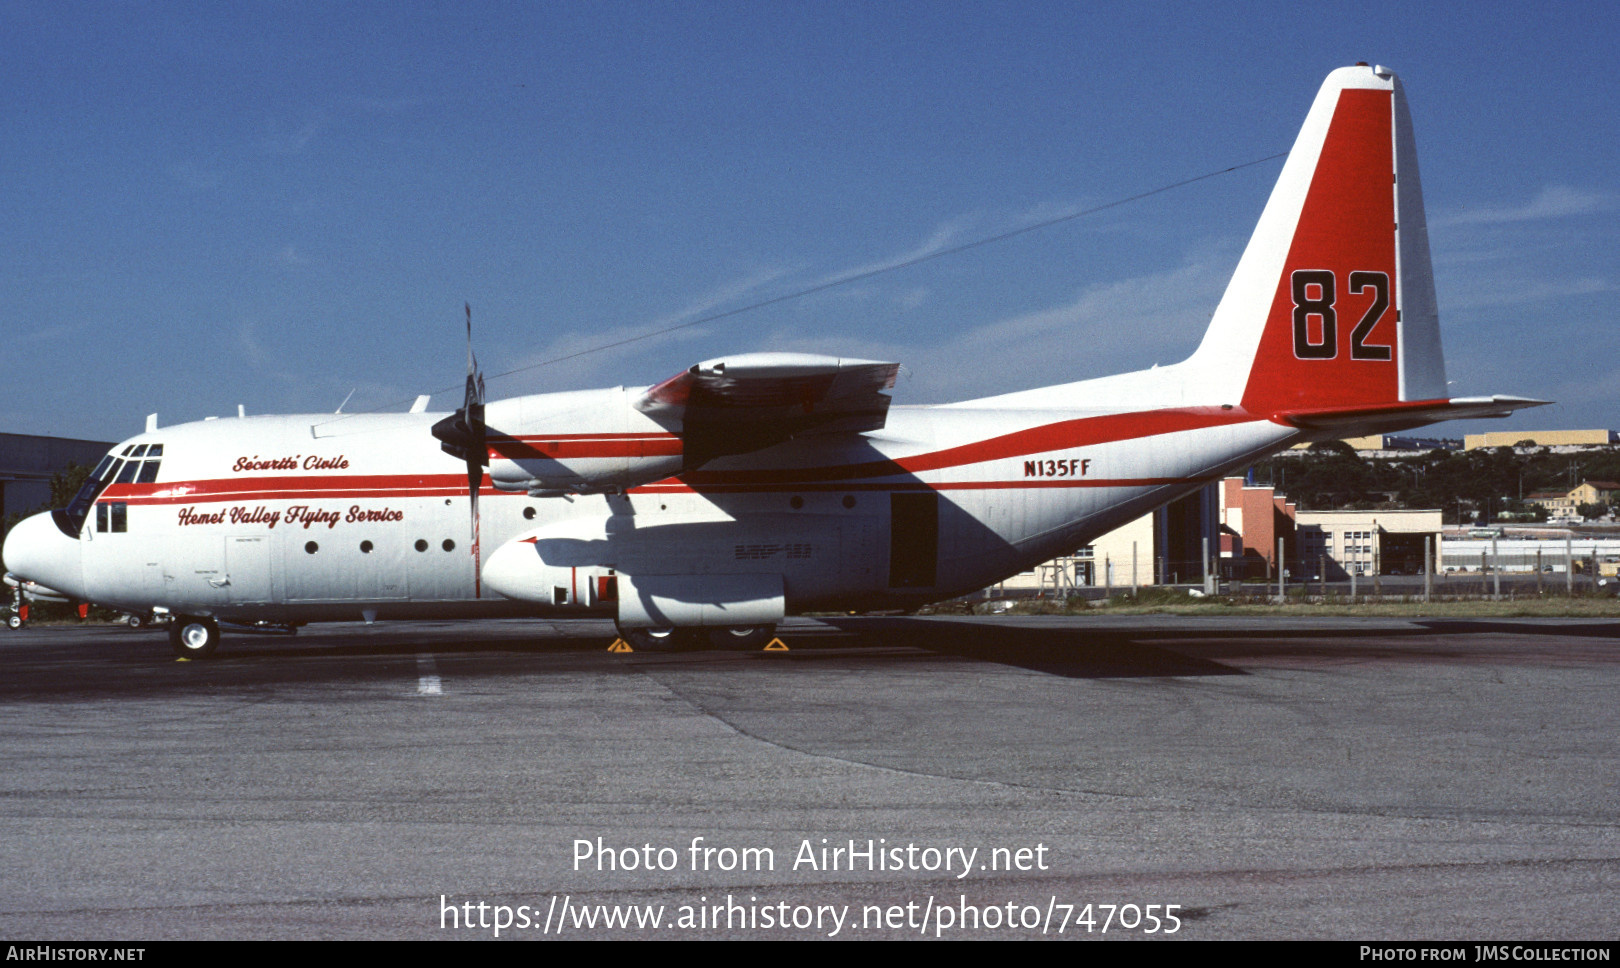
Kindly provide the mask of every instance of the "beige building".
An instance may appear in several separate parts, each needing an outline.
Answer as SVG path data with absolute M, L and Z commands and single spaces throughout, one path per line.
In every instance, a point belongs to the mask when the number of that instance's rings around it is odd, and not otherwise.
M 1118 587 L 1146 586 L 1155 584 L 1155 513 L 1149 513 L 1097 538 L 1089 547 L 1080 549 L 1073 555 L 1052 559 L 1031 570 L 1009 578 L 999 586 L 1002 591 L 1026 591 L 1045 590 L 1060 594 L 1066 590 L 1089 585 Z
M 1293 577 L 1343 579 L 1352 574 L 1371 576 L 1377 574 L 1421 574 L 1425 560 L 1424 543 L 1431 539 L 1435 542 L 1429 567 L 1439 560 L 1439 546 L 1443 512 L 1436 510 L 1296 511 L 1298 565 L 1293 571 Z
M 1545 508 L 1551 518 L 1567 518 L 1577 516 L 1577 502 L 1571 497 L 1569 492 L 1549 491 L 1534 492 L 1525 498 L 1526 502 Z
M 1620 483 L 1609 481 L 1587 481 L 1568 492 L 1568 498 L 1577 506 L 1584 503 L 1612 503 L 1620 498 Z
M 1096 539 L 1091 546 L 1092 568 L 1092 585 L 1126 586 L 1155 584 L 1155 514 L 1148 514 L 1130 522 Z
M 1391 434 L 1381 434 L 1368 436 L 1342 438 L 1341 442 L 1362 454 L 1427 452 L 1438 449 L 1456 449 L 1456 439 L 1425 438 Z M 1306 442 L 1291 446 L 1291 451 L 1303 451 L 1313 447 L 1312 443 Z
M 1550 447 L 1594 447 L 1607 446 L 1617 442 L 1616 435 L 1607 430 L 1526 431 L 1503 431 L 1464 435 L 1464 450 L 1471 450 L 1487 447 L 1513 447 L 1525 440 L 1531 441 L 1535 446 Z
M 1587 481 L 1565 492 L 1553 491 L 1534 492 L 1526 498 L 1527 502 L 1547 509 L 1550 517 L 1559 518 L 1579 517 L 1579 506 L 1583 504 L 1607 503 L 1612 504 L 1620 500 L 1620 483 L 1609 481 Z

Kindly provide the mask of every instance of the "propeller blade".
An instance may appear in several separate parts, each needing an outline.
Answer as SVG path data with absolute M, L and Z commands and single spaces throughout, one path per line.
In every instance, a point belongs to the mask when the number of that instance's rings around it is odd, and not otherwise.
M 464 409 L 471 438 L 467 461 L 472 558 L 474 568 L 475 598 L 481 598 L 481 535 L 479 507 L 479 492 L 481 488 L 484 466 L 488 465 L 488 457 L 484 416 L 484 382 L 473 351 L 470 303 L 464 303 L 468 356 L 468 373 Z
M 433 425 L 431 432 L 441 443 L 441 449 L 465 462 L 468 483 L 472 559 L 474 567 L 475 597 L 481 597 L 481 570 L 479 493 L 488 459 L 486 426 L 484 420 L 485 385 L 472 346 L 470 303 L 465 307 L 468 351 L 468 370 L 463 407 Z

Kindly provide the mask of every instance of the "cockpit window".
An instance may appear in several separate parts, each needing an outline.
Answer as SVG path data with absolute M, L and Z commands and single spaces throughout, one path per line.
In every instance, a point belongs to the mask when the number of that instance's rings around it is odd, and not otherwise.
M 161 462 L 162 444 L 129 445 L 103 458 L 66 507 L 52 512 L 52 516 L 59 529 L 69 536 L 77 538 L 99 496 L 113 483 L 153 483 L 157 478 Z M 119 505 L 116 510 L 119 526 L 114 529 L 112 519 L 107 522 L 108 529 L 124 531 L 124 505 Z

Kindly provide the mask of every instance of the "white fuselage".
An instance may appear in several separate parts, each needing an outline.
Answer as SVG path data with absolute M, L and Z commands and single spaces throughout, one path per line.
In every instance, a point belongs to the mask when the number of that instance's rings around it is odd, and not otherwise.
M 511 597 L 475 584 L 465 467 L 440 451 L 428 428 L 444 414 L 270 416 L 212 420 L 159 429 L 117 445 L 114 456 L 162 443 L 161 464 L 149 483 L 115 483 L 106 488 L 75 541 L 61 535 L 62 561 L 29 572 L 74 597 L 128 609 L 153 608 L 240 621 L 298 622 L 379 617 L 440 617 L 614 610 L 597 579 L 604 574 L 779 575 L 788 610 L 892 607 L 954 595 L 988 585 L 1063 552 L 1295 439 L 1299 432 L 1242 412 L 1208 405 L 1132 413 L 1010 408 L 993 405 L 894 409 L 882 431 L 805 437 L 616 493 L 539 498 L 482 487 L 480 506 L 482 562 L 528 535 L 586 535 L 561 575 Z

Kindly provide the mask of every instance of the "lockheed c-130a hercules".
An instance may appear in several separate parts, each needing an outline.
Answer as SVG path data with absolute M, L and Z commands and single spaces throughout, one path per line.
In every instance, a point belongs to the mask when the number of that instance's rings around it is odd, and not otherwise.
M 611 617 L 631 644 L 645 646 L 707 635 L 728 642 L 761 638 L 793 611 L 909 607 L 991 585 L 1296 442 L 1407 429 L 1439 420 L 1496 416 L 1540 402 L 1516 397 L 1448 398 L 1425 220 L 1408 108 L 1400 83 L 1389 70 L 1363 65 L 1333 71 L 1319 92 L 1199 348 L 1180 364 L 947 405 L 889 407 L 897 363 L 778 353 L 743 354 L 702 362 L 656 385 L 522 396 L 486 402 L 470 355 L 466 402 L 455 413 L 265 416 L 156 427 L 115 447 L 68 507 L 23 520 L 5 541 L 4 558 L 13 573 L 75 599 L 172 614 L 171 641 L 182 656 L 212 653 L 221 622 L 299 624 L 318 621 L 575 614 Z

